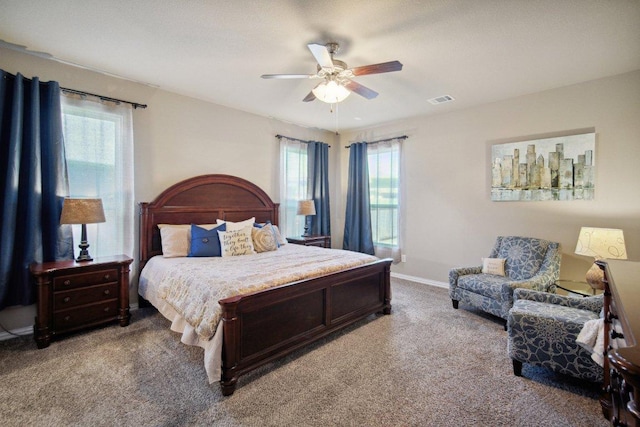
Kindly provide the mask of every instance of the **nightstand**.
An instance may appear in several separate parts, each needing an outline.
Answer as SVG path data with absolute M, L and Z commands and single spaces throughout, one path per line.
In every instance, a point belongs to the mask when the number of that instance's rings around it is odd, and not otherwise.
M 39 349 L 49 346 L 51 340 L 63 334 L 118 320 L 121 326 L 128 326 L 130 317 L 129 308 L 129 270 L 132 259 L 123 255 L 119 256 L 97 258 L 92 261 L 77 262 L 73 260 L 58 261 L 31 265 L 30 270 L 37 289 L 37 312 L 34 328 L 34 338 Z
M 315 246 L 327 248 L 331 248 L 331 236 L 325 235 L 314 235 L 310 236 L 303 236 L 295 238 L 286 238 L 289 243 L 307 246 Z

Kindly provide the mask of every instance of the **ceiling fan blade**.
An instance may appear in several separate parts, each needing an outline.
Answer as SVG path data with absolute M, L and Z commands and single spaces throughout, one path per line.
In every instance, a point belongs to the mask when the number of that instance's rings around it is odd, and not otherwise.
M 375 64 L 352 68 L 351 70 L 354 76 L 383 73 L 389 72 L 398 71 L 402 70 L 403 64 L 398 61 L 391 61 L 389 62 Z
M 315 100 L 316 98 L 312 91 L 303 99 L 303 102 L 309 102 Z
M 314 100 L 317 99 L 314 93 L 313 94 L 313 90 L 322 84 L 323 84 L 323 82 L 319 82 L 312 90 L 303 100 L 303 102 L 309 102 Z
M 326 46 L 318 44 L 312 44 L 307 45 L 319 65 L 323 68 L 333 69 L 334 67 L 333 61 L 329 52 Z
M 317 76 L 314 74 L 263 74 L 260 78 L 267 79 L 296 79 L 313 78 Z
M 354 81 L 349 80 L 345 85 L 346 88 L 368 99 L 372 99 L 378 96 L 378 93 L 373 90 L 366 87 Z

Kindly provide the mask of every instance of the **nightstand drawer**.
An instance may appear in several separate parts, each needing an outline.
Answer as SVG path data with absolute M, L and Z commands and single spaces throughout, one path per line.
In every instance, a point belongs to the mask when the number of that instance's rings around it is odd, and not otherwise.
M 108 270 L 102 270 L 94 272 L 70 275 L 64 275 L 54 278 L 54 291 L 58 291 L 76 288 L 82 286 L 92 285 L 118 281 L 118 269 L 110 269 Z
M 56 333 L 62 332 L 82 326 L 107 319 L 113 318 L 117 317 L 118 299 L 108 301 L 84 306 L 73 309 L 54 312 L 53 321 L 53 326 Z
M 54 311 L 62 310 L 89 303 L 105 301 L 118 298 L 118 282 L 113 282 L 103 285 L 99 285 L 78 289 L 54 293 Z

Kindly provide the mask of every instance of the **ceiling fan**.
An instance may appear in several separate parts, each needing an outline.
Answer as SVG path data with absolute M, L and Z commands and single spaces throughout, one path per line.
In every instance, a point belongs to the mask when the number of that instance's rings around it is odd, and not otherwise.
M 368 99 L 372 99 L 378 96 L 377 92 L 350 79 L 358 76 L 398 71 L 402 70 L 403 65 L 398 61 L 394 61 L 351 68 L 344 62 L 333 58 L 334 54 L 339 50 L 339 43 L 328 43 L 324 45 L 312 43 L 307 45 L 318 64 L 316 74 L 265 74 L 260 77 L 267 79 L 319 79 L 323 80 L 302 100 L 308 102 L 317 99 L 330 104 L 342 102 L 352 91 Z

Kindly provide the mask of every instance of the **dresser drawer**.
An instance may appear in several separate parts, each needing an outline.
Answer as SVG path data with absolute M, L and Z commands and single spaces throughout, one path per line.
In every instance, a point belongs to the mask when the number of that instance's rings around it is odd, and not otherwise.
M 85 273 L 69 275 L 63 275 L 54 278 L 54 291 L 58 291 L 76 288 L 78 287 L 111 282 L 118 282 L 118 269 L 109 269 L 107 270 L 102 270 L 89 273 Z
M 100 302 L 118 298 L 118 282 L 113 282 L 102 285 L 96 285 L 79 289 L 57 292 L 54 293 L 54 311 L 62 310 L 94 302 Z
M 118 300 L 116 299 L 100 303 L 82 306 L 74 309 L 57 311 L 53 316 L 53 327 L 56 332 L 62 332 L 103 320 L 117 318 Z

